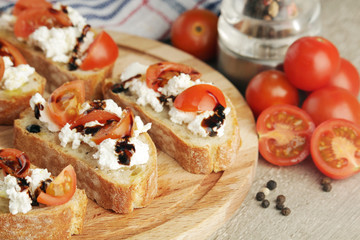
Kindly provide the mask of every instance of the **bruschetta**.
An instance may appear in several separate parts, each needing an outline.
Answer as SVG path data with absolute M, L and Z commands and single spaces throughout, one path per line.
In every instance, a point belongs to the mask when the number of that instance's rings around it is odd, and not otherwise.
M 43 93 L 45 88 L 46 80 L 36 72 L 34 68 L 28 65 L 21 53 L 10 43 L 0 38 L 0 124 L 9 125 L 13 124 L 14 119 L 18 118 L 21 111 L 28 107 L 28 103 L 30 99 L 36 92 Z
M 235 159 L 241 143 L 235 109 L 228 97 L 218 88 L 212 84 L 200 80 L 201 74 L 191 66 L 170 62 L 162 62 L 153 64 L 149 66 L 135 62 L 124 69 L 119 78 L 105 79 L 103 87 L 103 97 L 112 99 L 121 106 L 130 108 L 146 122 L 151 122 L 152 126 L 149 133 L 156 146 L 175 159 L 186 170 L 192 173 L 199 173 L 206 174 L 225 170 Z
M 0 149 L 0 222 L 1 226 L 0 231 L 0 239 L 68 239 L 74 234 L 81 234 L 83 227 L 88 199 L 84 191 L 76 188 L 76 173 L 71 165 L 65 167 L 57 177 L 53 177 L 47 169 L 38 168 L 33 165 L 25 153 L 13 148 Z
M 35 68 L 38 73 L 47 79 L 46 89 L 50 92 L 64 83 L 70 81 L 80 79 L 85 82 L 86 94 L 87 99 L 99 99 L 101 96 L 101 81 L 112 73 L 112 69 L 118 56 L 118 49 L 116 44 L 109 34 L 104 31 L 99 32 L 95 31 L 77 11 L 69 6 L 66 6 L 59 3 L 53 4 L 44 0 L 18 0 L 11 12 L 3 12 L 0 17 L 0 37 L 7 40 L 16 46 L 22 53 L 29 64 Z
M 54 91 L 49 97 L 47 101 L 39 94 L 35 94 L 30 101 L 31 108 L 21 114 L 20 119 L 15 120 L 14 129 L 15 146 L 24 151 L 31 157 L 36 165 L 47 168 L 56 173 L 69 164 L 73 165 L 78 177 L 78 186 L 84 189 L 88 197 L 104 208 L 113 210 L 117 213 L 129 213 L 135 208 L 141 208 L 147 206 L 157 194 L 157 156 L 156 147 L 147 133 L 152 124 L 144 124 L 140 118 L 134 115 L 130 109 L 122 109 L 112 100 L 99 100 L 85 101 L 83 81 L 78 80 L 66 83 Z

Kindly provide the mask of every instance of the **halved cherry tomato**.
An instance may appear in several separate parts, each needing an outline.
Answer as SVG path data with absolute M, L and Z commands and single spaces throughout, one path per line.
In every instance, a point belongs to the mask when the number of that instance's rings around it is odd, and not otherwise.
M 315 127 L 314 123 L 306 112 L 296 106 L 290 105 L 284 105 L 274 105 L 266 109 L 259 115 L 256 126 L 259 137 L 259 150 L 264 159 L 273 164 L 281 166 L 288 166 L 296 164 L 304 160 L 310 154 L 310 141 L 311 135 Z
M 78 126 L 82 126 L 89 122 L 97 120 L 95 121 L 97 121 L 102 124 L 105 124 L 108 120 L 112 120 L 119 121 L 120 119 L 116 114 L 108 112 L 109 111 L 99 110 L 94 110 L 89 113 L 85 113 L 78 116 L 74 121 L 70 122 L 70 128 L 74 128 Z
M 51 118 L 58 126 L 63 127 L 67 123 L 75 120 L 78 115 L 79 110 L 81 105 L 85 102 L 85 88 L 83 80 L 76 80 L 74 81 L 68 82 L 64 84 L 55 90 L 50 96 L 48 100 L 48 110 Z
M 5 172 L 6 173 L 16 177 L 22 178 L 28 175 L 28 171 L 30 166 L 30 161 L 27 155 L 23 152 L 19 150 L 11 148 L 7 148 L 3 149 L 0 149 L 0 168 L 2 168 Z
M 46 26 L 47 28 L 58 27 L 65 27 L 72 26 L 72 23 L 70 19 L 67 14 L 62 11 L 51 8 L 30 8 L 21 12 L 17 17 L 14 27 L 14 32 L 17 38 L 18 37 L 22 38 L 26 38 L 34 31 L 41 26 Z
M 159 87 L 160 87 L 164 86 L 173 76 L 177 76 L 181 73 L 189 74 L 191 78 L 191 80 L 195 81 L 201 77 L 201 74 L 197 71 L 191 67 L 183 64 L 170 62 L 161 62 L 149 66 L 146 73 L 146 82 L 148 87 L 154 89 L 156 92 Z
M 330 119 L 320 124 L 313 133 L 311 140 L 311 152 L 312 158 L 315 164 L 320 171 L 327 176 L 336 179 L 341 179 L 349 177 L 359 172 L 360 170 L 360 126 L 344 119 Z
M 82 63 L 80 67 L 83 70 L 88 70 L 99 69 L 109 65 L 115 62 L 118 56 L 118 48 L 116 44 L 109 34 L 104 31 L 102 31 L 94 40 L 90 46 L 86 53 L 87 54 Z
M 51 3 L 46 1 L 47 0 L 18 0 L 15 5 L 13 11 L 13 15 L 17 16 L 18 15 L 23 11 L 30 8 L 51 8 L 52 6 L 52 4 Z
M 0 82 L 3 77 L 5 70 L 5 66 L 4 61 L 2 57 L 0 57 Z
M 76 190 L 76 174 L 74 168 L 70 165 L 66 166 L 60 174 L 55 178 L 53 182 L 50 183 L 45 192 L 40 192 L 40 193 L 37 199 L 38 202 L 49 206 L 61 205 L 69 201 L 73 196 Z
M 21 64 L 27 64 L 27 62 L 23 56 L 18 49 L 8 42 L 4 40 L 0 39 L 0 56 L 5 56 L 10 57 L 11 61 L 13 62 L 14 66 L 17 66 Z
M 127 111 L 124 117 L 118 121 L 114 121 L 109 125 L 102 128 L 96 133 L 92 139 L 96 144 L 99 144 L 104 140 L 108 138 L 113 139 L 123 138 L 129 136 L 131 136 L 133 130 L 134 116 L 131 110 L 127 108 L 123 111 Z
M 209 110 L 210 111 L 214 110 L 217 105 L 220 104 L 225 108 L 226 107 L 226 103 L 224 95 L 220 89 L 212 85 L 208 84 L 198 84 L 193 86 L 186 89 L 182 92 L 175 98 L 174 105 L 177 109 L 187 112 L 205 111 Z

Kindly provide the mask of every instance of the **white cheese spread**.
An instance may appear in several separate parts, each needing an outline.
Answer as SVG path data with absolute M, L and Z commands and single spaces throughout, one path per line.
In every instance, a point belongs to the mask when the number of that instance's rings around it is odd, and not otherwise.
M 4 62 L 5 68 L 4 74 L 1 82 L 2 84 L 2 88 L 5 90 L 11 90 L 9 91 L 15 90 L 19 88 L 26 83 L 29 82 L 29 78 L 35 71 L 35 69 L 31 67 L 27 64 L 22 64 L 15 67 L 13 63 L 9 57 L 5 56 L 6 57 L 2 57 Z

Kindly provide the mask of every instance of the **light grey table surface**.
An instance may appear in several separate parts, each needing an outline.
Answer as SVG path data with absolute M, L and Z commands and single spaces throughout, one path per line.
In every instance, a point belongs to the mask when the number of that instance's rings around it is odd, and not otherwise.
M 255 177 L 250 190 L 241 207 L 234 213 L 233 217 L 208 238 L 212 240 L 217 239 L 328 239 L 360 239 L 360 173 L 348 179 L 333 181 L 331 192 L 323 192 L 319 183 L 323 176 L 316 168 L 310 159 L 292 167 L 277 167 L 269 164 L 260 158 L 257 165 Z M 321 0 L 322 10 L 321 14 L 322 26 L 321 35 L 333 42 L 337 47 L 341 56 L 349 60 L 360 70 L 360 0 Z M 255 200 L 255 194 L 271 179 L 276 180 L 279 186 L 266 197 L 270 202 L 270 207 L 265 209 L 261 207 L 259 202 Z M 289 216 L 283 216 L 275 207 L 275 197 L 280 194 L 285 195 L 287 199 L 285 203 L 292 211 Z

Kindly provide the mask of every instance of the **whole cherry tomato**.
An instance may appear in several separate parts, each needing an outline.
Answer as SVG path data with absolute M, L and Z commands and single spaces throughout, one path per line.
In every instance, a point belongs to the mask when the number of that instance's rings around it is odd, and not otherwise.
M 284 73 L 276 70 L 268 70 L 261 72 L 251 79 L 246 89 L 245 95 L 247 102 L 252 110 L 255 116 L 257 116 L 266 108 L 276 104 L 284 104 L 299 105 L 299 96 L 298 91 L 287 79 Z
M 281 105 L 274 105 L 264 110 L 260 115 L 257 121 L 256 127 L 259 137 L 259 150 L 264 159 L 273 164 L 281 166 L 288 166 L 296 164 L 304 160 L 310 154 L 310 143 L 311 135 L 315 128 L 315 124 L 307 113 L 300 108 L 296 106 L 285 104 L 286 105 L 279 104 Z
M 284 67 L 285 73 L 291 83 L 296 87 L 302 90 L 308 91 L 312 91 L 320 88 L 326 86 L 332 77 L 338 70 L 340 63 L 340 57 L 337 48 L 328 40 L 322 37 L 304 37 L 297 40 L 289 47 L 286 53 L 284 61 Z
M 193 9 L 185 12 L 178 17 L 173 24 L 171 28 L 171 41 L 174 46 L 193 55 L 202 60 L 206 61 L 211 60 L 215 56 L 217 48 L 217 25 L 218 17 L 212 12 L 208 10 L 202 9 Z
M 360 105 L 356 97 L 346 90 L 341 88 L 335 87 L 325 87 L 311 93 L 304 101 L 302 107 L 311 117 L 315 123 L 317 125 L 329 119 L 335 118 L 346 119 L 355 123 L 360 124 Z
M 327 176 L 336 179 L 341 179 L 349 177 L 359 172 L 360 170 L 360 158 L 359 154 L 360 142 L 360 129 L 359 125 L 343 119 L 330 119 L 320 124 L 313 133 L 311 140 L 311 152 L 312 158 L 315 164 L 320 171 Z
M 347 60 L 343 58 L 341 58 L 340 65 L 340 67 L 337 73 L 331 78 L 329 83 L 328 86 L 335 86 L 343 88 L 349 91 L 355 96 L 357 97 L 359 93 L 360 85 L 360 77 L 359 73 L 356 68 L 352 63 Z

